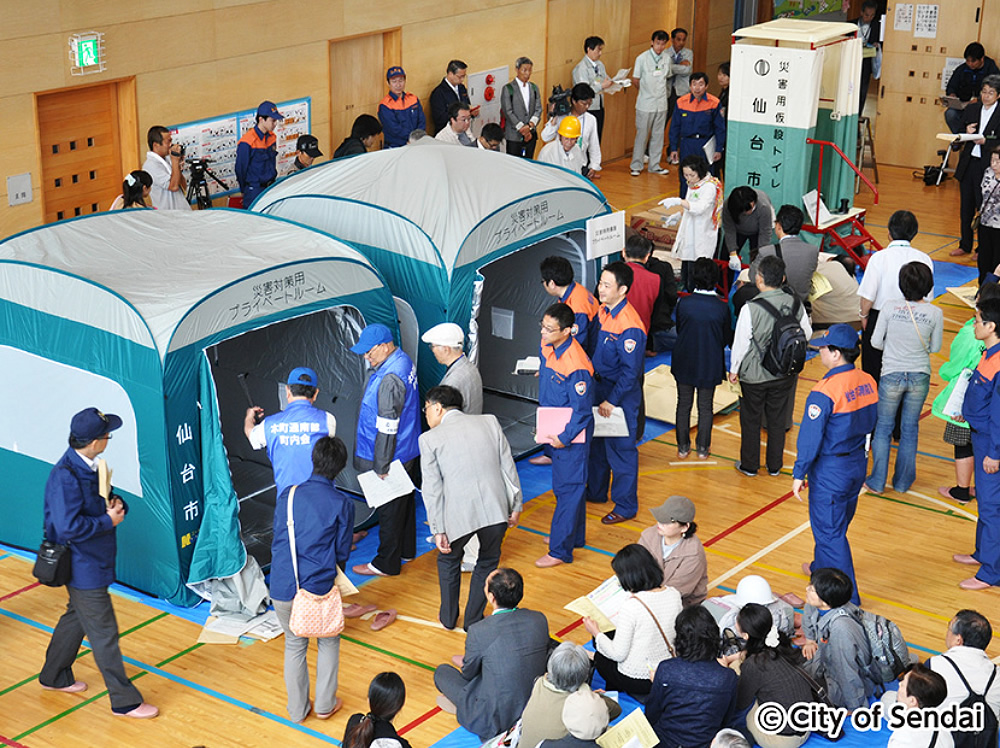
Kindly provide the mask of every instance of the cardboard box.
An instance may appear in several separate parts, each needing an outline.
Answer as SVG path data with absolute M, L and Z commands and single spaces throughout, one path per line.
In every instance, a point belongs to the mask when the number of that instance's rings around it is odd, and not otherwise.
M 634 213 L 630 224 L 631 228 L 652 241 L 655 249 L 660 250 L 670 251 L 676 239 L 677 226 L 669 227 L 663 227 L 663 221 L 667 215 L 667 211 L 658 207 L 650 210 Z

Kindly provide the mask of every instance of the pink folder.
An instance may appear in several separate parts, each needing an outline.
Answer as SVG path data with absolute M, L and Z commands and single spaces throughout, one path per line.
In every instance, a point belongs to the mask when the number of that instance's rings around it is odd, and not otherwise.
M 536 417 L 535 443 L 550 444 L 549 435 L 557 436 L 564 431 L 572 416 L 574 410 L 569 407 L 538 407 Z M 572 441 L 572 443 L 585 443 L 586 429 L 583 429 Z

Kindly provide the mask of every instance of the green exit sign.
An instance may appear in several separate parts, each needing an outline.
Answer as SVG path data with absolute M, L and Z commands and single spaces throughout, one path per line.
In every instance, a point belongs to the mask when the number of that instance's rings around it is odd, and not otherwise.
M 98 40 L 94 37 L 93 39 L 78 40 L 76 52 L 76 64 L 82 68 L 98 65 L 100 62 L 100 49 Z
M 69 40 L 69 55 L 72 75 L 82 75 L 103 71 L 106 65 L 103 35 L 104 33 L 93 31 L 70 35 Z

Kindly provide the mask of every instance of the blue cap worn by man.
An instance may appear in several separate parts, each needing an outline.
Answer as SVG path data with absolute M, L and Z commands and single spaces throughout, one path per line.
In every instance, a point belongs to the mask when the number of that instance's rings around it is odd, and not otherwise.
M 364 329 L 351 351 L 364 357 L 373 370 L 363 395 L 358 422 L 354 465 L 360 472 L 373 471 L 384 479 L 394 461 L 400 461 L 412 479 L 417 468 L 420 409 L 416 370 L 412 360 L 395 345 L 392 333 L 384 324 L 371 324 Z M 415 557 L 416 532 L 414 493 L 410 492 L 383 505 L 378 508 L 380 527 L 378 553 L 371 563 L 356 565 L 353 572 L 364 575 L 398 575 L 401 570 L 401 560 Z
M 106 499 L 101 495 L 98 456 L 106 449 L 114 431 L 123 426 L 121 417 L 90 407 L 75 414 L 71 421 L 68 449 L 53 467 L 45 487 L 44 508 L 44 534 L 48 541 L 68 547 L 65 552 L 70 554 L 72 572 L 67 587 L 69 605 L 55 627 L 38 680 L 44 690 L 77 693 L 88 690 L 87 683 L 74 679 L 73 668 L 85 631 L 107 689 L 113 714 L 137 719 L 157 717 L 158 708 L 144 702 L 141 694 L 126 675 L 118 642 L 119 635 L 113 607 L 107 588 L 115 581 L 116 529 L 129 509 L 124 501 L 111 491 Z
M 243 429 L 254 450 L 265 449 L 272 464 L 278 497 L 288 487 L 308 480 L 312 472 L 312 450 L 315 442 L 325 435 L 334 436 L 336 432 L 336 421 L 333 415 L 314 406 L 319 390 L 318 376 L 313 369 L 306 367 L 297 367 L 290 372 L 286 381 L 285 394 L 287 405 L 284 409 L 264 418 L 264 409 L 258 406 L 247 408 Z
M 237 146 L 235 172 L 242 194 L 243 208 L 249 208 L 257 195 L 273 182 L 277 176 L 276 160 L 277 154 L 275 129 L 277 122 L 285 119 L 272 101 L 264 101 L 258 106 L 256 114 L 256 124 L 242 136 Z
M 812 340 L 811 345 L 818 348 L 821 360 L 828 372 L 813 388 L 807 399 L 798 437 L 797 457 L 793 470 L 793 492 L 801 502 L 800 492 L 807 475 L 809 480 L 809 512 L 815 545 L 813 562 L 802 565 L 804 573 L 827 567 L 841 570 L 853 582 L 852 601 L 860 605 L 853 561 L 846 533 L 864 482 L 867 465 L 866 438 L 875 426 L 878 404 L 878 388 L 872 376 L 854 367 L 854 362 L 861 353 L 858 332 L 848 324 L 834 324 L 823 337 Z

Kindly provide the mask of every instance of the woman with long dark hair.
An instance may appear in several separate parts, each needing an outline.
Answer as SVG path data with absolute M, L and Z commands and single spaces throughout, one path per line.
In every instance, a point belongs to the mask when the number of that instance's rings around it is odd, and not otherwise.
M 382 748 L 389 748 L 390 744 L 404 748 L 410 748 L 410 744 L 398 735 L 392 723 L 393 719 L 403 707 L 405 700 L 405 685 L 401 677 L 395 672 L 382 672 L 375 676 L 368 689 L 369 712 L 365 714 L 355 713 L 349 719 L 343 741 L 343 748 L 369 748 L 375 740 L 380 740 Z
M 761 731 L 756 724 L 755 715 L 758 706 L 770 702 L 778 703 L 787 710 L 794 704 L 813 700 L 810 684 L 800 668 L 804 660 L 799 650 L 795 649 L 785 633 L 778 630 L 767 607 L 754 603 L 747 603 L 738 613 L 736 622 L 737 632 L 746 642 L 742 655 L 737 694 L 737 709 L 742 711 L 752 707 L 747 717 L 747 725 L 757 744 L 764 748 L 798 748 L 809 736 L 809 732 L 797 732 L 787 726 L 777 734 L 768 734 Z
M 142 170 L 136 170 L 129 173 L 124 179 L 122 193 L 111 205 L 110 210 L 151 207 L 145 203 L 149 198 L 152 181 L 151 175 Z

